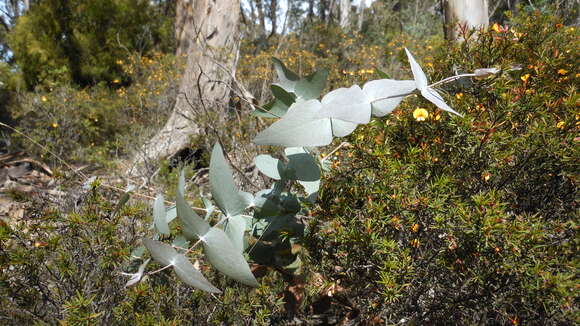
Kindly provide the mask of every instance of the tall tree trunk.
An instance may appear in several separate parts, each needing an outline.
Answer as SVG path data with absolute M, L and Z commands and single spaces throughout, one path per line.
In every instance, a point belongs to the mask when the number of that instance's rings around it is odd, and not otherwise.
M 258 12 L 258 16 L 260 29 L 259 34 L 261 38 L 265 38 L 266 33 L 265 16 L 264 8 L 262 0 L 256 0 L 256 7 Z
M 447 40 L 455 41 L 459 41 L 459 30 L 462 28 L 468 28 L 470 29 L 482 27 L 487 27 L 489 23 L 488 8 L 488 0 L 444 0 L 445 35 Z
M 351 6 L 350 0 L 340 0 L 339 7 L 340 25 L 343 30 L 348 30 Z
M 326 22 L 327 15 L 326 11 L 327 11 L 328 4 L 327 3 L 328 0 L 319 0 L 319 17 L 322 22 Z
M 277 30 L 277 17 L 278 5 L 277 0 L 270 0 L 269 16 L 271 23 L 272 31 L 271 29 L 270 37 L 276 34 Z
M 366 7 L 366 0 L 360 0 L 360 2 L 358 10 L 358 14 L 357 29 L 359 32 L 362 31 L 363 24 L 364 20 L 364 10 Z
M 155 164 L 157 160 L 166 158 L 187 147 L 191 137 L 199 132 L 199 126 L 194 122 L 197 114 L 204 114 L 204 110 L 216 110 L 227 101 L 229 94 L 227 84 L 232 76 L 223 69 L 234 71 L 235 59 L 238 43 L 238 26 L 240 11 L 240 0 L 178 0 L 176 16 L 184 26 L 176 26 L 179 48 L 177 52 L 183 55 L 187 55 L 187 64 L 180 83 L 179 91 L 173 111 L 165 125 L 143 148 L 142 152 L 136 156 L 134 167 L 130 174 L 137 174 L 150 164 Z
M 314 0 L 309 0 L 308 3 L 308 13 L 307 17 L 311 22 L 314 16 Z

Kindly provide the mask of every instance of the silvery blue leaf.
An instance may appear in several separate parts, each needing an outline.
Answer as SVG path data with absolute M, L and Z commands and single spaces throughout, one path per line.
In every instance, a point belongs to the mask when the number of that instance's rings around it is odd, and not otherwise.
M 488 76 L 497 74 L 500 70 L 497 68 L 481 68 L 475 70 L 474 73 L 476 76 L 477 77 L 486 77 Z
M 159 233 L 169 236 L 170 232 L 166 217 L 166 211 L 164 203 L 164 198 L 162 194 L 159 194 L 156 198 L 154 204 L 153 210 L 154 222 L 155 226 Z
M 334 118 L 349 122 L 361 124 L 365 124 L 370 121 L 371 111 L 370 101 L 362 90 L 358 85 L 354 85 L 349 88 L 341 88 L 331 91 L 323 97 L 321 101 L 322 105 L 322 109 L 318 112 L 317 117 L 322 118 Z
M 424 72 L 417 62 L 416 61 L 410 52 L 405 48 L 406 53 L 409 61 L 414 78 L 416 83 L 417 89 L 421 90 L 425 89 L 428 85 L 428 81 L 426 76 Z
M 320 180 L 310 182 L 304 181 L 298 181 L 300 185 L 304 186 L 304 190 L 308 196 L 308 200 L 313 203 L 316 201 L 318 191 L 320 187 Z
M 249 206 L 245 198 L 236 187 L 229 165 L 227 164 L 221 147 L 217 142 L 213 149 L 210 162 L 209 181 L 210 179 L 211 190 L 212 196 L 220 210 L 227 216 L 233 216 L 241 213 Z
M 207 221 L 198 216 L 189 205 L 186 201 L 183 194 L 185 181 L 183 170 L 180 174 L 178 184 L 178 189 L 176 195 L 176 203 L 177 213 L 183 233 L 188 240 L 192 240 L 205 234 L 209 230 L 210 226 Z
M 372 110 L 372 114 L 378 117 L 382 117 L 391 112 L 397 107 L 404 97 L 412 93 L 416 88 L 416 83 L 412 80 L 403 80 L 382 79 L 378 80 L 374 80 L 366 83 L 363 87 L 363 91 L 371 102 Z
M 140 265 L 137 272 L 135 273 L 123 273 L 123 272 L 120 274 L 127 276 L 131 276 L 130 280 L 125 284 L 125 288 L 129 287 L 139 282 L 141 279 L 144 273 L 144 271 L 147 265 L 150 261 L 148 258 L 145 262 Z
M 434 89 L 430 87 L 426 87 L 425 89 L 421 90 L 421 93 L 423 97 L 424 97 L 431 102 L 441 109 L 445 111 L 450 112 L 457 115 L 461 117 L 462 115 L 455 111 L 447 105 L 439 93 L 437 93 Z
M 247 208 L 254 207 L 255 203 L 254 202 L 254 196 L 250 193 L 243 191 L 239 191 L 240 196 L 241 196 L 243 201 L 244 201 L 246 209 Z
M 245 248 L 245 242 L 244 235 L 246 227 L 246 221 L 241 215 L 236 215 L 228 218 L 226 227 L 225 231 L 232 243 L 240 252 L 243 252 Z
M 178 254 L 175 264 L 173 267 L 174 270 L 179 279 L 185 283 L 196 288 L 203 290 L 210 293 L 220 293 L 222 292 L 209 282 L 203 275 L 184 255 Z
M 246 285 L 254 287 L 258 287 L 259 285 L 249 267 L 240 250 L 234 246 L 225 232 L 218 228 L 212 227 L 202 239 L 204 250 L 211 264 L 218 270 L 224 274 Z
M 200 196 L 202 199 L 202 201 L 206 210 L 206 213 L 204 219 L 207 220 L 208 220 L 212 213 L 214 212 L 215 208 L 215 207 L 209 199 L 200 192 Z
M 177 216 L 177 213 L 176 206 L 172 206 L 168 208 L 166 212 L 166 219 L 167 223 L 169 223 L 173 221 Z
M 281 178 L 281 173 L 279 169 L 279 166 L 281 163 L 279 159 L 276 159 L 269 155 L 262 154 L 255 157 L 254 162 L 259 171 L 269 177 L 273 179 L 280 180 Z
M 177 251 L 169 245 L 162 242 L 149 239 L 143 239 L 143 243 L 150 253 L 154 260 L 164 266 L 172 265 L 177 275 L 184 283 L 205 291 L 213 293 L 221 293 L 221 291 L 213 286 L 201 273 L 201 272 L 194 267 L 184 255 L 177 253 Z
M 254 138 L 253 143 L 260 145 L 277 145 L 287 147 L 314 146 L 324 146 L 332 143 L 332 132 L 329 118 L 317 118 L 316 115 L 321 107 L 321 103 L 317 100 L 310 100 L 308 101 L 294 103 L 283 117 L 261 132 Z
M 332 131 L 334 136 L 339 137 L 344 137 L 350 134 L 355 130 L 358 125 L 358 124 L 337 119 L 331 119 Z
M 150 239 L 143 239 L 142 242 L 149 252 L 152 258 L 158 263 L 164 266 L 170 265 L 174 265 L 178 254 L 171 246 L 162 242 Z
M 283 62 L 276 58 L 272 58 L 273 64 L 278 78 L 278 82 L 274 84 L 279 86 L 288 92 L 294 92 L 296 84 L 300 78 L 297 74 L 293 72 L 286 67 Z
M 317 99 L 325 87 L 328 74 L 328 69 L 322 69 L 298 81 L 295 86 L 295 94 L 303 100 Z
M 287 168 L 289 176 L 288 177 L 289 179 L 305 181 L 315 181 L 320 179 L 320 170 L 316 162 L 315 158 L 311 155 L 307 153 L 303 152 L 304 153 L 294 153 L 287 155 L 288 161 Z

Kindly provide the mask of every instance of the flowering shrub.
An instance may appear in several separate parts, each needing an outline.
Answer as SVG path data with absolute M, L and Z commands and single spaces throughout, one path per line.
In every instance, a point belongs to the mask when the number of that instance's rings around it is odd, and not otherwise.
M 389 323 L 438 324 L 501 324 L 560 325 L 578 323 L 576 263 L 578 229 L 576 223 L 578 202 L 577 171 L 579 115 L 577 111 L 578 55 L 574 48 L 579 35 L 575 27 L 565 27 L 553 18 L 535 14 L 529 19 L 516 20 L 512 26 L 494 26 L 477 38 L 451 47 L 440 47 L 433 50 L 435 75 L 446 75 L 453 71 L 471 71 L 478 67 L 496 67 L 503 71 L 498 75 L 469 81 L 461 80 L 446 89 L 454 97 L 451 107 L 465 114 L 463 119 L 451 118 L 420 98 L 408 100 L 389 119 L 375 120 L 351 136 L 351 146 L 336 154 L 335 170 L 323 186 L 320 207 L 312 224 L 311 260 L 321 263 L 320 272 L 338 281 L 366 319 L 379 318 Z
M 101 84 L 90 88 L 82 89 L 67 84 L 20 94 L 19 103 L 15 103 L 11 109 L 12 115 L 18 122 L 19 130 L 61 157 L 72 162 L 93 162 L 106 164 L 111 157 L 116 157 L 133 149 L 164 123 L 176 95 L 178 71 L 174 57 L 155 52 L 152 56 L 143 57 L 135 55 L 117 62 L 128 77 L 126 80 L 114 79 L 111 85 Z M 14 133 L 15 138 L 20 140 L 19 145 L 31 154 L 35 154 L 50 162 L 55 158 L 36 145 Z

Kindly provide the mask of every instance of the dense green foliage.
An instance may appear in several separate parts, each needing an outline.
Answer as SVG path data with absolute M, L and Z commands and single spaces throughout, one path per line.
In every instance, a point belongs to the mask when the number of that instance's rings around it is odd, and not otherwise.
M 481 80 L 461 81 L 448 90 L 455 100 L 450 104 L 466 118 L 459 118 L 442 114 L 418 99 L 407 101 L 398 112 L 386 119 L 376 120 L 351 137 L 352 145 L 337 158 L 333 175 L 326 180 L 317 218 L 312 225 L 312 261 L 322 261 L 321 273 L 340 279 L 354 305 L 360 307 L 366 316 L 379 316 L 390 324 L 403 320 L 417 324 L 490 324 L 571 325 L 578 322 L 577 292 L 578 244 L 578 127 L 580 122 L 578 112 L 577 76 L 579 57 L 574 45 L 578 43 L 578 32 L 573 28 L 565 28 L 555 20 L 534 13 L 531 20 L 520 20 L 508 30 L 496 26 L 476 39 L 455 46 L 434 49 L 433 77 L 444 76 L 454 71 L 471 71 L 479 67 L 502 67 L 502 75 Z M 430 112 L 425 122 L 413 117 L 413 111 L 422 106 Z M 509 70 L 515 65 L 522 65 L 522 70 Z
M 168 50 L 172 48 L 173 40 L 173 18 L 170 13 L 163 13 L 148 1 L 122 0 L 49 0 L 36 2 L 26 14 L 20 17 L 8 36 L 8 43 L 13 53 L 15 61 L 22 73 L 26 86 L 31 89 L 40 84 L 50 86 L 60 83 L 70 81 L 77 85 L 84 86 L 95 84 L 102 81 L 112 84 L 118 78 L 124 83 L 130 83 L 129 76 L 123 73 L 122 65 L 117 62 L 136 52 L 145 54 L 154 49 Z
M 328 68 L 330 90 L 377 78 L 377 67 L 395 78 L 411 78 L 403 47 L 411 49 L 432 80 L 483 67 L 502 67 L 502 74 L 484 79 L 466 79 L 447 85 L 445 100 L 465 118 L 447 115 L 419 97 L 407 98 L 396 112 L 361 128 L 347 139 L 351 143 L 329 158 L 334 171 L 324 179 L 321 200 L 301 218 L 308 223 L 306 244 L 283 242 L 276 253 L 266 249 L 264 257 L 292 257 L 279 265 L 274 259 L 259 261 L 275 268 L 250 265 L 261 286 L 253 290 L 224 277 L 209 266 L 200 249 L 189 253 L 209 281 L 225 292 L 215 297 L 182 284 L 170 269 L 145 277 L 137 286 L 123 288 L 129 278 L 119 273 L 136 271 L 140 261 L 131 261 L 129 252 L 140 245 L 141 237 L 151 237 L 151 207 L 137 199 L 115 214 L 118 196 L 97 184 L 84 190 L 76 185 L 62 185 L 71 195 L 66 205 L 57 206 L 41 198 L 30 201 L 24 218 L 16 221 L 0 219 L 0 317 L 10 325 L 189 325 L 270 325 L 296 323 L 325 324 L 410 324 L 571 325 L 580 323 L 578 307 L 578 127 L 578 31 L 549 16 L 525 14 L 509 22 L 512 28 L 496 25 L 476 39 L 457 45 L 445 44 L 438 35 L 427 40 L 416 37 L 428 28 L 434 17 L 419 17 L 417 24 L 400 30 L 383 14 L 384 25 L 369 23 L 361 34 L 344 32 L 332 24 L 312 24 L 299 33 L 270 38 L 270 46 L 261 48 L 246 39 L 243 43 L 237 77 L 264 104 L 272 75 L 270 61 L 274 54 L 303 76 L 317 69 Z M 31 27 L 13 30 L 35 41 L 22 45 L 31 71 L 27 86 L 42 85 L 33 92 L 2 93 L 24 133 L 68 161 L 108 164 L 138 144 L 161 124 L 175 96 L 176 69 L 173 57 L 148 51 L 150 42 L 141 49 L 134 30 L 121 42 L 133 51 L 130 57 L 116 47 L 116 32 L 106 31 L 108 53 L 101 53 L 92 36 L 76 33 L 86 40 L 80 72 L 93 86 L 79 90 L 68 57 L 57 44 L 45 48 L 43 34 Z M 229 112 L 234 119 L 208 115 L 200 118 L 204 130 L 218 129 L 232 158 L 250 156 L 255 149 L 244 148 L 264 123 L 248 114 L 249 107 L 236 97 Z M 43 160 L 54 163 L 54 157 L 28 140 L 19 137 L 17 144 Z M 14 88 L 21 81 L 9 66 L 1 66 L 0 80 Z M 166 162 L 155 184 L 175 182 L 175 174 Z M 298 255 L 303 265 L 292 273 L 280 268 Z M 214 133 L 191 139 L 193 145 L 214 144 Z M 81 67 L 103 55 L 103 66 Z M 124 1 L 108 1 L 127 13 Z M 171 201 L 174 185 L 163 187 Z M 405 8 L 405 21 L 413 17 L 411 9 Z M 27 196 L 16 192 L 11 195 L 20 201 Z M 121 17 L 122 23 L 140 17 Z M 94 1 L 95 11 L 105 1 Z M 87 15 L 82 22 L 97 21 Z M 203 181 L 203 169 L 195 172 Z M 174 235 L 182 229 L 172 225 Z M 149 269 L 163 267 L 152 262 Z M 276 236 L 288 235 L 282 229 Z

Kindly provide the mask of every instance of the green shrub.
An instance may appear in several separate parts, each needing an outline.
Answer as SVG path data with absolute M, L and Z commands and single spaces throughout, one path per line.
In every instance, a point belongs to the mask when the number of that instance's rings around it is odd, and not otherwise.
M 578 264 L 578 131 L 580 119 L 577 109 L 580 100 L 576 89 L 578 81 L 578 32 L 572 27 L 563 27 L 557 19 L 536 14 L 515 21 L 509 30 L 496 26 L 475 39 L 456 45 L 435 48 L 431 81 L 458 71 L 469 72 L 482 67 L 503 68 L 501 75 L 473 81 L 461 80 L 448 90 L 453 100 L 448 103 L 466 117 L 460 118 L 441 113 L 418 97 L 404 102 L 401 108 L 388 118 L 375 120 L 350 136 L 351 146 L 337 157 L 333 174 L 325 181 L 317 217 L 311 224 L 310 254 L 323 274 L 339 280 L 365 319 L 381 318 L 388 323 L 421 324 L 491 324 L 570 325 L 579 323 L 577 274 Z M 426 108 L 430 116 L 424 121 L 418 121 L 412 114 L 419 108 Z M 521 65 L 522 70 L 513 70 L 515 65 Z
M 112 88 L 103 83 L 83 90 L 67 82 L 44 91 L 26 92 L 19 93 L 18 101 L 11 106 L 12 117 L 17 121 L 19 130 L 54 153 L 70 162 L 84 162 L 99 163 L 107 166 L 111 158 L 117 158 L 135 149 L 157 129 L 161 127 L 173 106 L 177 90 L 178 69 L 174 56 L 155 53 L 150 56 L 140 56 L 136 54 L 118 62 L 132 81 L 130 86 L 125 85 L 122 80 L 114 79 Z M 14 134 L 18 147 L 25 150 L 32 155 L 39 156 L 48 162 L 54 162 L 55 158 L 40 147 L 18 134 Z
M 0 221 L 0 315 L 5 325 L 173 325 L 189 324 L 193 321 L 201 325 L 267 325 L 282 316 L 283 303 L 279 295 L 283 290 L 283 282 L 275 273 L 267 273 L 261 280 L 261 287 L 248 293 L 248 288 L 224 277 L 216 272 L 205 273 L 213 284 L 227 290 L 218 297 L 193 289 L 179 281 L 169 269 L 146 278 L 133 287 L 123 288 L 129 278 L 120 272 L 134 272 L 140 263 L 130 261 L 131 249 L 140 246 L 139 239 L 143 237 L 152 221 L 149 205 L 142 202 L 131 203 L 115 214 L 118 196 L 99 187 L 97 181 L 91 190 L 78 190 L 79 197 L 69 203 L 79 206 L 67 214 L 67 209 L 48 208 L 44 202 L 36 201 L 31 203 L 25 218 L 19 221 Z M 201 257 L 200 252 L 194 252 L 195 257 Z

